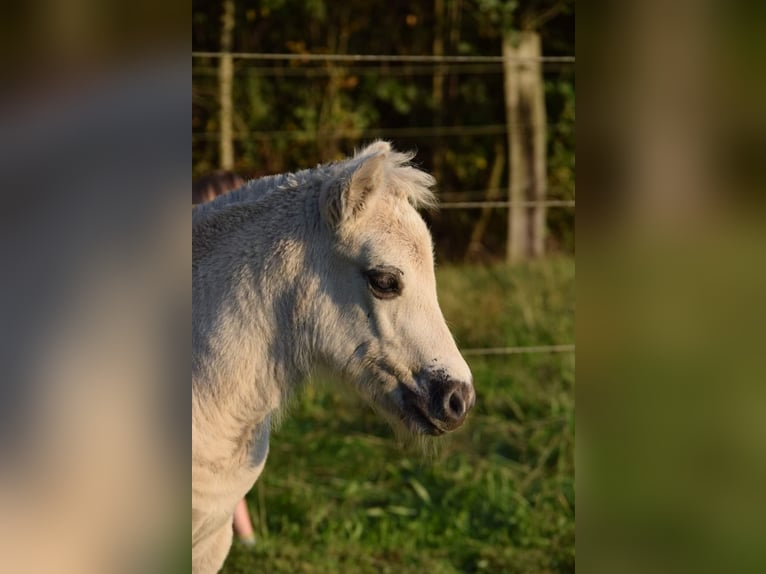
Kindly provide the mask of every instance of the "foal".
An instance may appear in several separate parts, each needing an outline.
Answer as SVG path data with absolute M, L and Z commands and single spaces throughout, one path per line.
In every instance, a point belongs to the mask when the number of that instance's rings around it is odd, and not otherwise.
M 267 456 L 271 419 L 316 366 L 324 365 L 350 383 L 391 422 L 417 435 L 439 435 L 461 426 L 475 399 L 471 374 L 446 325 L 437 301 L 431 238 L 416 209 L 434 204 L 433 177 L 409 165 L 411 155 L 394 152 L 387 142 L 375 142 L 348 160 L 294 173 L 262 178 L 193 211 L 192 422 L 192 563 L 195 574 L 215 573 L 220 569 L 231 544 L 231 515 L 238 500 L 250 489 L 262 471 Z

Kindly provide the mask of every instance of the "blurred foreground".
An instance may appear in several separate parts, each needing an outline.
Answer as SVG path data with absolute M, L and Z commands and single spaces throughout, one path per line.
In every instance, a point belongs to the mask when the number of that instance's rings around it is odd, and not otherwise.
M 764 203 L 766 148 L 764 9 L 763 3 L 649 1 L 580 10 L 577 53 L 581 84 L 578 136 L 579 181 L 578 238 L 578 443 L 577 447 L 578 565 L 587 572 L 763 572 L 766 567 L 766 495 L 762 486 L 766 481 L 766 365 L 762 354 L 766 285 Z
M 143 2 L 108 5 L 63 0 L 59 2 L 29 2 L 1 14 L 3 87 L 0 97 L 0 199 L 0 289 L 0 572 L 26 573 L 97 574 L 112 572 L 170 572 L 188 555 L 188 391 L 187 376 L 190 248 L 188 238 L 188 117 L 190 112 L 188 47 L 183 45 L 188 22 L 173 22 L 174 2 L 160 10 Z

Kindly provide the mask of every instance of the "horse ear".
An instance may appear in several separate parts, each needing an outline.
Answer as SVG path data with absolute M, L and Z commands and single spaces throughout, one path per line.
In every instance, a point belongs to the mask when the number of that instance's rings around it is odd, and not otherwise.
M 370 196 L 383 185 L 385 171 L 386 155 L 382 150 L 371 155 L 356 158 L 351 167 L 326 187 L 322 194 L 321 201 L 322 214 L 333 229 L 338 229 L 345 223 L 358 217 L 365 207 Z

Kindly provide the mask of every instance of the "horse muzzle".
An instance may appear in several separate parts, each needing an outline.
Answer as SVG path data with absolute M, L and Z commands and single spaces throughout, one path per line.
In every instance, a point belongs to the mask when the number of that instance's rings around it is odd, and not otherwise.
M 418 385 L 418 392 L 403 386 L 403 403 L 405 420 L 424 434 L 438 435 L 455 430 L 462 425 L 470 409 L 474 406 L 476 397 L 473 385 L 469 383 L 450 379 L 440 373 L 435 376 L 430 376 Z

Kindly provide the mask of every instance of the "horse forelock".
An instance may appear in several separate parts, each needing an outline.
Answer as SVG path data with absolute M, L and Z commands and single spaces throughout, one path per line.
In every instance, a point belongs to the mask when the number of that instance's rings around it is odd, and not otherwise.
M 393 149 L 388 141 L 378 140 L 358 151 L 351 161 L 358 161 L 382 153 L 385 157 L 385 171 L 387 183 L 390 189 L 407 199 L 415 209 L 434 209 L 439 203 L 433 189 L 436 183 L 435 179 L 429 174 L 412 165 L 412 161 L 416 154 L 412 151 L 406 152 L 400 152 Z

